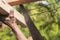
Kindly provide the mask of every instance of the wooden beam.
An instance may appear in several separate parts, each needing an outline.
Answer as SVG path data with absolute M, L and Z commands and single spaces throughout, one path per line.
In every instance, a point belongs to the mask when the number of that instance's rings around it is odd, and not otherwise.
M 14 17 L 21 23 L 26 26 L 25 20 L 23 15 L 21 14 L 17 11 L 11 6 L 8 4 L 3 3 L 1 0 L 0 1 L 0 13 L 4 14 L 8 13 L 6 14 L 9 14 L 11 9 L 15 10 L 14 11 Z
M 38 0 L 7 0 L 5 1 L 11 5 L 15 5 L 27 3 L 36 1 L 40 1 Z

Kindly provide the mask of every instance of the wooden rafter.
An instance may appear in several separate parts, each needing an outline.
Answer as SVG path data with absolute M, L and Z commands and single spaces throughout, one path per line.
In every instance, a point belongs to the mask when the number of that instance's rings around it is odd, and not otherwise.
M 11 5 L 15 5 L 27 3 L 36 1 L 40 1 L 38 0 L 7 0 L 5 1 Z
M 3 0 L 0 0 L 0 13 L 2 13 L 4 16 L 5 14 L 9 14 L 11 9 L 13 9 L 14 10 L 15 17 L 17 20 L 26 26 L 25 19 L 24 19 L 24 16 L 17 11 L 11 6 L 10 5 L 24 4 L 23 3 L 27 3 L 27 2 L 39 1 L 39 0 L 4 0 L 4 1 Z M 7 1 L 4 3 L 4 1 Z M 10 4 L 10 5 L 9 4 Z
M 25 20 L 23 15 L 21 14 L 13 8 L 13 7 L 6 3 L 3 3 L 2 0 L 0 0 L 0 14 L 1 12 L 4 16 L 4 14 L 9 14 L 11 9 L 15 10 L 14 11 L 14 16 L 18 21 L 26 26 Z

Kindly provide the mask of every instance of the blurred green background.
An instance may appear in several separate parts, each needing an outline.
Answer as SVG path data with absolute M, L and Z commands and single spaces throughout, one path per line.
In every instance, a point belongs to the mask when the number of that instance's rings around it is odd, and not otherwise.
M 41 34 L 45 39 L 46 40 L 60 40 L 60 0 L 45 0 L 48 4 L 43 3 L 45 4 L 37 2 L 28 3 L 24 4 L 25 8 L 27 8 L 29 10 L 30 14 L 29 14 L 31 18 L 35 24 L 37 28 L 40 32 Z M 0 28 L 0 40 L 16 40 L 16 38 L 14 34 L 11 29 L 10 29 L 7 25 L 4 29 Z M 27 27 L 25 28 L 24 28 L 19 25 L 18 26 L 20 29 L 28 39 L 29 35 L 30 37 L 30 35 L 29 31 Z M 19 6 L 17 5 L 12 7 L 16 8 L 15 9 L 19 11 Z

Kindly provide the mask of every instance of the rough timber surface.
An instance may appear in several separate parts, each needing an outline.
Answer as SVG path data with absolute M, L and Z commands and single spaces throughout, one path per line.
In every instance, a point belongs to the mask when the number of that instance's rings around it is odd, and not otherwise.
M 6 14 L 9 14 L 11 9 L 15 10 L 14 11 L 14 17 L 21 23 L 26 26 L 25 20 L 23 15 L 21 14 L 13 8 L 13 7 L 6 3 L 2 3 L 2 1 L 0 0 L 0 13 L 4 14 L 8 13 Z
M 31 2 L 40 1 L 38 0 L 7 0 L 5 1 L 11 5 L 15 5 L 27 3 Z

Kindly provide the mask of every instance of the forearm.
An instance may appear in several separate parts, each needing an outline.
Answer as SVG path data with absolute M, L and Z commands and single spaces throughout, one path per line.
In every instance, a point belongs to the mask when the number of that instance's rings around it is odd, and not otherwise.
M 11 28 L 14 33 L 15 33 L 17 40 L 27 40 L 27 39 L 21 31 L 15 23 L 14 25 L 10 25 Z

